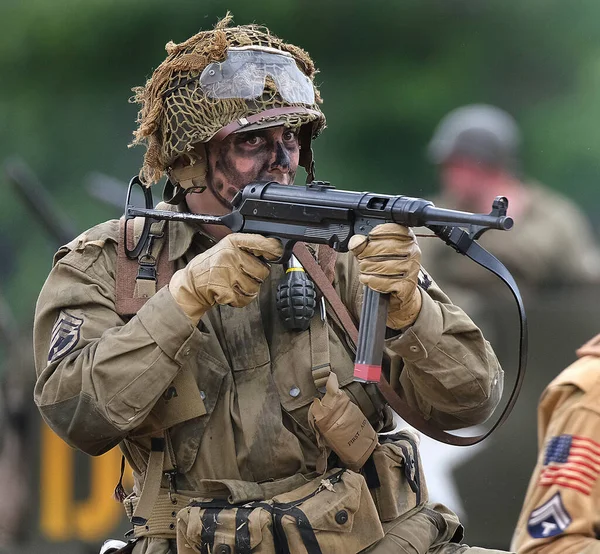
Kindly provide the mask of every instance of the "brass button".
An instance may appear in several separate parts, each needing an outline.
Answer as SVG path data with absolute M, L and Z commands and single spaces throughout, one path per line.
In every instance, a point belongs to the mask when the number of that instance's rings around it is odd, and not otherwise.
M 418 346 L 414 345 L 413 345 L 409 348 L 411 352 L 416 353 L 420 351 L 420 348 Z
M 341 510 L 335 514 L 335 520 L 338 524 L 342 525 L 345 524 L 348 520 L 348 514 L 346 510 Z

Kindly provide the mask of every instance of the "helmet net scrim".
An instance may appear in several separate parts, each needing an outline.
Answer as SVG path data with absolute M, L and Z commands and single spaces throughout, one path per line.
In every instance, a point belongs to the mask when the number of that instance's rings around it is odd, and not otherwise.
M 296 127 L 312 122 L 312 137 L 316 136 L 324 128 L 325 120 L 317 104 L 322 102 L 315 86 L 315 103 L 311 105 L 289 103 L 283 100 L 271 78 L 266 78 L 264 91 L 261 97 L 251 100 L 236 98 L 211 98 L 204 93 L 197 78 L 209 63 L 226 59 L 228 47 L 254 46 L 274 48 L 292 55 L 301 71 L 313 80 L 316 72 L 313 62 L 306 51 L 293 45 L 285 43 L 265 28 L 255 25 L 228 27 L 232 19 L 229 13 L 213 30 L 200 32 L 181 44 L 167 43 L 167 57 L 154 72 L 144 87 L 134 88 L 134 101 L 142 105 L 137 118 L 138 126 L 131 145 L 145 143 L 147 148 L 140 176 L 145 184 L 155 183 L 177 158 L 193 151 L 193 144 L 200 142 L 207 142 L 220 130 L 231 122 L 274 108 L 292 106 L 307 107 L 319 113 L 294 113 L 261 119 L 265 124 L 271 120 L 290 127 Z

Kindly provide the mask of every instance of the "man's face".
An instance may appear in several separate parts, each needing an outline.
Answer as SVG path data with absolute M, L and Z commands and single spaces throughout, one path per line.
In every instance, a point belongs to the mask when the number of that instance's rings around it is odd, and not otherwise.
M 490 169 L 472 160 L 464 159 L 451 159 L 441 167 L 441 181 L 445 192 L 449 194 L 456 203 L 456 208 L 472 210 L 478 205 L 480 196 L 485 192 L 486 184 L 489 180 Z
M 207 190 L 199 194 L 190 194 L 187 198 L 188 206 L 192 212 L 222 215 L 230 211 L 224 204 L 223 200 L 230 202 L 238 191 L 250 182 L 271 180 L 286 185 L 293 184 L 299 161 L 299 144 L 297 131 L 278 126 L 259 130 L 232 134 L 222 141 L 210 141 L 207 145 Z

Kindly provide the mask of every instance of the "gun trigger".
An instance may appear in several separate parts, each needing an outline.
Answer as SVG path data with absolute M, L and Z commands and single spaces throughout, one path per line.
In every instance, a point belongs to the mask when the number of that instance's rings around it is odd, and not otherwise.
M 283 239 L 278 237 L 273 237 L 279 239 L 282 244 L 283 248 L 283 252 L 281 257 L 271 262 L 272 263 L 281 263 L 283 264 L 288 262 L 291 258 L 296 241 L 287 239 Z

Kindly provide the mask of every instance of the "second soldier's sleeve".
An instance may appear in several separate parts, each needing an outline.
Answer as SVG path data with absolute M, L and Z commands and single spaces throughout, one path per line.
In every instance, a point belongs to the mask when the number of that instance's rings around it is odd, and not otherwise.
M 600 473 L 600 403 L 598 399 L 599 388 L 595 386 L 595 393 L 587 392 L 575 384 L 565 381 L 551 385 L 544 393 L 539 409 L 540 448 L 537 463 L 531 479 L 512 543 L 511 548 L 520 553 L 546 553 L 551 554 L 600 553 L 600 486 L 598 480 Z M 600 374 L 600 360 L 595 359 L 590 369 L 596 374 Z

